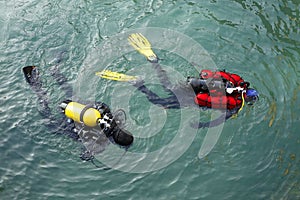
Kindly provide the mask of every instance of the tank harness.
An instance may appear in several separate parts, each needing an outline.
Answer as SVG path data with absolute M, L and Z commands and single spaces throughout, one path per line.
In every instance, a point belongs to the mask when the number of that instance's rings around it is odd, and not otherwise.
M 63 102 L 60 106 L 63 110 L 64 114 L 70 119 L 71 119 L 75 122 L 84 126 L 84 125 L 91 128 L 100 127 L 104 132 L 106 136 L 110 136 L 111 134 L 111 130 L 116 126 L 114 122 L 113 116 L 110 111 L 110 110 L 106 104 L 102 103 L 98 103 L 85 105 L 68 100 Z
M 80 125 L 79 129 L 76 127 L 74 131 L 81 135 L 86 130 L 89 132 L 93 132 L 99 134 L 104 133 L 106 137 L 113 139 L 113 142 L 119 145 L 127 147 L 132 144 L 134 139 L 131 133 L 124 129 L 120 128 L 118 121 L 113 115 L 107 105 L 103 103 L 98 103 L 85 105 L 68 100 L 63 102 L 60 106 L 63 110 L 64 114 L 70 119 Z M 99 128 L 101 131 L 103 132 L 99 132 Z

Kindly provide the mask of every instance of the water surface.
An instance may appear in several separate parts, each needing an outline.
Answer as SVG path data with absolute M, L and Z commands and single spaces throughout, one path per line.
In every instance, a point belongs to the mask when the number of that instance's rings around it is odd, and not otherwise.
M 300 44 L 299 36 L 300 2 L 295 0 L 250 1 L 246 0 L 216 1 L 161 1 L 157 0 L 145 1 L 56 1 L 26 1 L 17 0 L 13 1 L 1 1 L 0 28 L 1 69 L 0 108 L 0 150 L 2 160 L 0 166 L 0 199 L 189 199 L 300 199 L 299 151 L 300 140 L 297 130 L 299 130 L 300 76 L 299 66 Z M 203 159 L 198 159 L 198 153 L 207 130 L 199 130 L 189 148 L 173 163 L 162 169 L 146 173 L 131 173 L 115 170 L 100 170 L 90 163 L 80 160 L 81 144 L 45 126 L 45 119 L 39 112 L 37 98 L 25 82 L 21 70 L 25 65 L 38 65 L 40 69 L 44 88 L 47 92 L 51 108 L 57 119 L 62 119 L 57 106 L 65 97 L 49 73 L 51 64 L 61 52 L 66 52 L 59 66 L 73 87 L 88 63 L 92 67 L 102 69 L 106 66 L 94 66 L 93 64 L 102 62 L 100 56 L 95 60 L 88 60 L 98 56 L 95 50 L 115 35 L 139 28 L 147 27 L 167 28 L 183 34 L 193 39 L 207 51 L 217 67 L 239 74 L 260 92 L 260 101 L 252 107 L 245 107 L 236 119 L 232 119 L 225 123 L 221 137 L 211 153 Z M 155 150 L 171 141 L 177 128 L 179 111 L 168 111 L 165 126 L 149 139 L 137 138 L 131 149 L 138 152 Z M 139 125 L 140 129 L 132 130 L 134 134 L 142 134 L 142 129 L 151 123 L 149 110 L 158 108 L 152 106 L 143 95 L 136 92 L 130 101 L 129 128 Z M 142 66 L 148 73 L 147 80 L 155 80 L 156 74 L 151 72 L 151 65 L 142 57 L 133 51 L 122 57 L 117 57 L 111 69 L 130 74 Z M 92 79 L 98 81 L 88 84 L 87 93 L 95 92 L 93 98 L 112 104 L 112 89 L 124 84 L 99 79 L 91 75 Z M 157 53 L 163 58 L 162 62 L 163 66 L 172 66 L 174 70 L 185 76 L 197 73 L 195 69 L 174 53 L 156 49 Z M 156 92 L 161 92 L 159 85 L 149 84 Z M 196 64 L 212 68 L 200 60 Z M 158 110 L 157 117 L 164 116 L 164 111 Z M 125 90 L 117 94 L 126 96 Z

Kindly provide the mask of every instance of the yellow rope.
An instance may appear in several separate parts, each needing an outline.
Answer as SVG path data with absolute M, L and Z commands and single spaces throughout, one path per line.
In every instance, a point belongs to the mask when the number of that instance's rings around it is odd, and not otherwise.
M 242 111 L 243 108 L 245 104 L 245 100 L 244 97 L 245 89 L 242 93 L 242 105 L 238 111 L 238 112 L 232 115 L 232 118 L 236 118 L 239 112 Z
M 240 109 L 239 108 L 238 113 L 242 110 L 245 104 L 244 94 L 245 92 L 244 90 L 242 93 L 242 105 Z

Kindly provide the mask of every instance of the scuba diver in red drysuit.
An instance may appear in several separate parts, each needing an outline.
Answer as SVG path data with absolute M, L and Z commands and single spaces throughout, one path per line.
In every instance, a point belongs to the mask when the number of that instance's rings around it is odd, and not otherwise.
M 188 77 L 185 84 L 174 85 L 168 78 L 167 74 L 158 63 L 159 59 L 152 49 L 151 44 L 146 37 L 141 34 L 143 33 L 133 33 L 128 36 L 129 44 L 149 61 L 156 72 L 160 82 L 163 88 L 168 95 L 166 98 L 162 98 L 145 86 L 143 80 L 139 80 L 131 81 L 134 86 L 140 91 L 145 94 L 149 101 L 155 104 L 163 107 L 167 109 L 179 109 L 182 107 L 188 107 L 195 106 L 205 108 L 209 108 L 222 110 L 223 113 L 220 117 L 209 122 L 200 122 L 196 124 L 194 123 L 190 125 L 196 128 L 217 126 L 222 123 L 227 119 L 238 113 L 242 108 L 245 102 L 250 104 L 258 100 L 258 92 L 249 87 L 249 82 L 245 82 L 240 76 L 222 71 L 202 70 L 199 78 L 192 77 Z
M 154 104 L 159 105 L 167 109 L 177 109 L 188 106 L 194 106 L 196 105 L 203 108 L 210 108 L 222 110 L 223 114 L 219 117 L 209 122 L 200 122 L 196 124 L 195 123 L 191 124 L 194 128 L 210 127 L 217 126 L 239 112 L 243 106 L 245 102 L 250 105 L 257 101 L 259 96 L 257 91 L 249 87 L 250 83 L 244 81 L 238 74 L 229 73 L 224 70 L 220 71 L 201 70 L 199 78 L 192 77 L 188 77 L 185 85 L 174 86 L 169 80 L 165 70 L 158 64 L 158 60 L 150 61 L 155 70 L 164 89 L 168 93 L 169 97 L 165 98 L 160 97 L 144 85 L 144 80 L 138 80 L 132 84 L 140 91 L 145 94 L 149 101 Z

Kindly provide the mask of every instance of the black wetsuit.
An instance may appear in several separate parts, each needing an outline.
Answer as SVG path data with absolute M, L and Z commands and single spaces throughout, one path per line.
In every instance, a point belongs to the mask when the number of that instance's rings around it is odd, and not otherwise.
M 164 90 L 166 91 L 169 96 L 166 98 L 162 98 L 145 86 L 143 81 L 138 81 L 133 84 L 138 90 L 145 94 L 148 100 L 152 103 L 163 107 L 167 109 L 179 109 L 183 107 L 195 107 L 199 108 L 200 107 L 194 103 L 195 92 L 193 88 L 187 84 L 185 85 L 180 85 L 174 86 L 169 80 L 166 71 L 162 69 L 162 67 L 157 63 L 151 63 L 156 72 Z M 191 126 L 195 128 L 209 127 L 213 127 L 218 125 L 224 122 L 238 112 L 239 107 L 233 110 L 225 110 L 218 118 L 208 122 L 201 122 L 197 123 L 191 122 Z
M 111 142 L 115 143 L 116 139 L 118 144 L 123 145 L 120 139 L 124 139 L 124 130 L 119 129 L 120 123 L 117 124 L 116 120 L 111 120 L 111 126 L 109 129 L 104 127 L 91 128 L 83 125 L 83 124 L 76 123 L 72 120 L 67 120 L 64 118 L 60 120 L 54 117 L 49 106 L 47 95 L 46 91 L 42 87 L 42 83 L 39 77 L 38 71 L 37 67 L 32 66 L 28 66 L 23 68 L 23 72 L 25 76 L 26 80 L 30 85 L 32 89 L 37 95 L 40 108 L 39 111 L 42 116 L 46 119 L 49 119 L 44 124 L 48 129 L 52 130 L 56 133 L 61 133 L 70 137 L 76 140 L 80 140 L 85 146 L 85 150 L 81 156 L 82 159 L 87 160 L 92 159 L 93 155 L 97 154 L 102 152 L 107 145 Z M 72 95 L 72 87 L 68 83 L 66 78 L 59 72 L 58 66 L 55 66 L 50 69 L 52 76 L 57 83 L 65 94 L 68 99 L 71 99 Z M 109 108 L 106 104 L 97 102 L 95 105 L 101 112 L 102 116 L 109 115 L 112 119 L 112 114 Z

